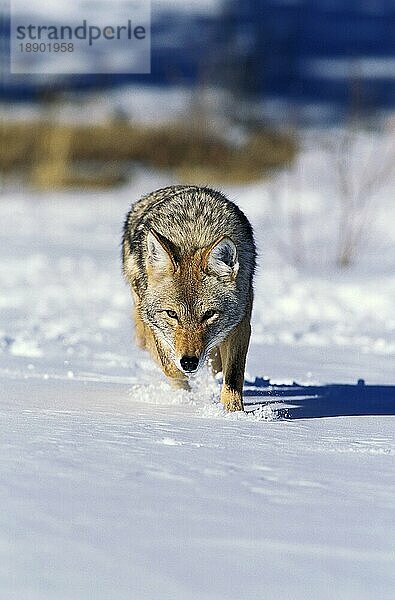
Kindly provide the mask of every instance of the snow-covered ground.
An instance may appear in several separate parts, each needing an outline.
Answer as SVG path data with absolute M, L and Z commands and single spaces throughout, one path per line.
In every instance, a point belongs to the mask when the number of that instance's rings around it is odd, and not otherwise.
M 1 406 L 1 458 L 0 569 L 2 597 L 11 600 L 143 600 L 296 599 L 392 599 L 394 579 L 394 418 L 351 417 L 293 422 L 269 422 L 230 418 L 204 410 L 203 400 L 194 404 L 172 398 L 165 388 L 142 393 L 118 383 L 31 379 L 14 381 L 5 378 Z
M 0 203 L 0 590 L 6 600 L 132 600 L 311 599 L 392 599 L 395 582 L 394 483 L 394 417 L 349 417 L 281 422 L 270 409 L 258 415 L 224 414 L 218 403 L 218 386 L 204 373 L 191 392 L 173 392 L 148 356 L 133 347 L 129 295 L 120 273 L 120 238 L 123 219 L 130 204 L 143 193 L 175 181 L 169 176 L 137 171 L 129 187 L 112 192 L 39 194 L 4 190 Z M 330 217 L 335 211 L 324 177 L 301 182 L 300 171 L 296 181 L 287 179 L 288 189 L 303 195 L 305 215 L 303 237 L 308 256 L 301 267 L 292 266 L 284 239 L 288 234 L 273 201 L 284 188 L 284 179 L 226 190 L 252 220 L 260 250 L 252 340 L 248 363 L 249 376 L 270 376 L 274 381 L 339 382 L 395 383 L 395 240 L 393 191 L 387 189 L 377 201 L 368 236 L 356 267 L 340 272 L 330 265 L 332 248 L 328 232 Z M 312 166 L 314 151 L 301 159 Z

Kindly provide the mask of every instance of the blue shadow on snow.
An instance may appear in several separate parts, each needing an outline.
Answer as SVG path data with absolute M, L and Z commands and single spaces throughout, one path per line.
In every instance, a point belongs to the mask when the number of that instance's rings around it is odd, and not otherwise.
M 359 380 L 356 385 L 348 384 L 331 384 L 319 386 L 309 385 L 300 385 L 295 382 L 291 385 L 271 385 L 269 380 L 257 377 L 254 382 L 246 381 L 243 395 L 246 411 L 251 412 L 263 405 L 270 405 L 277 412 L 278 416 L 286 419 L 313 418 L 341 416 L 388 415 L 395 415 L 395 385 L 366 385 L 364 380 Z

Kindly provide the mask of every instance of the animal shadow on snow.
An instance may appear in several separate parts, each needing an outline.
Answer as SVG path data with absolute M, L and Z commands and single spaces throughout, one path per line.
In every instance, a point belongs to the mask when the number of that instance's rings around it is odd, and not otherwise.
M 271 405 L 279 417 L 287 419 L 331 417 L 344 416 L 395 415 L 395 385 L 366 385 L 364 380 L 359 380 L 356 385 L 346 384 L 331 384 L 319 386 L 301 385 L 294 383 L 290 385 L 271 385 L 268 379 L 256 378 L 254 382 L 245 381 L 244 398 L 245 407 L 248 412 L 253 411 L 261 405 Z

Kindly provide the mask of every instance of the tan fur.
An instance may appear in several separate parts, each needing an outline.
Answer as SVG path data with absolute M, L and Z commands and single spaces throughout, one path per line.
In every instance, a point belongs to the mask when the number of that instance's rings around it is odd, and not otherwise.
M 221 402 L 228 411 L 244 410 L 242 394 L 244 379 L 244 373 L 247 353 L 250 339 L 251 331 L 250 319 L 252 306 L 252 295 L 247 313 L 241 322 L 228 336 L 222 343 L 219 348 L 224 379 L 224 384 L 221 393 Z M 230 372 L 236 366 L 236 389 L 230 389 L 228 383 Z
M 230 411 L 243 410 L 242 396 L 245 365 L 251 330 L 250 323 L 253 296 L 252 281 L 255 264 L 255 249 L 251 227 L 242 212 L 217 191 L 193 186 L 176 186 L 157 191 L 141 200 L 132 207 L 125 224 L 123 243 L 123 270 L 133 295 L 136 341 L 140 347 L 148 350 L 175 386 L 188 389 L 188 376 L 209 359 L 213 373 L 223 372 L 223 385 L 220 398 L 225 408 Z
M 209 361 L 212 372 L 214 376 L 221 372 L 222 372 L 222 362 L 220 353 L 219 348 L 214 348 L 210 353 L 209 357 Z
M 145 325 L 141 318 L 137 307 L 134 308 L 134 317 L 136 340 L 139 346 L 144 349 L 148 350 L 165 374 L 176 388 L 189 389 L 187 377 L 168 359 L 166 348 L 155 337 L 151 329 Z

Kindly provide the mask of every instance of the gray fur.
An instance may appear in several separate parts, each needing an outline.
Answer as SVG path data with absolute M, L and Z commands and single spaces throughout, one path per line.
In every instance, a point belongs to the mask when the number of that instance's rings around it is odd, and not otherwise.
M 251 225 L 241 210 L 221 193 L 206 187 L 178 185 L 160 189 L 144 197 L 133 205 L 125 221 L 123 237 L 123 267 L 125 278 L 130 285 L 138 302 L 138 309 L 145 324 L 149 326 L 179 369 L 179 361 L 175 355 L 171 327 L 158 311 L 171 307 L 172 297 L 176 303 L 184 326 L 193 329 L 200 320 L 205 311 L 214 308 L 220 311 L 222 317 L 208 326 L 205 342 L 205 348 L 200 363 L 206 359 L 209 352 L 225 339 L 251 308 L 252 296 L 252 283 L 256 260 L 256 253 Z M 148 284 L 147 269 L 148 259 L 160 265 L 163 258 L 150 237 L 150 257 L 146 238 L 150 231 L 155 233 L 170 251 L 176 263 L 186 257 L 192 256 L 197 250 L 210 248 L 223 238 L 227 238 L 210 254 L 206 272 L 199 282 L 190 277 L 184 288 L 178 281 L 177 288 L 169 277 L 163 277 L 152 290 Z
M 204 187 L 179 185 L 166 187 L 146 195 L 133 205 L 125 220 L 123 240 L 123 265 L 130 252 L 141 269 L 135 286 L 142 291 L 146 288 L 146 280 L 144 276 L 144 266 L 147 250 L 145 241 L 149 230 L 153 229 L 173 244 L 179 256 L 188 255 L 194 250 L 207 247 L 223 236 L 228 236 L 236 245 L 240 263 L 243 267 L 240 273 L 240 283 L 251 283 L 256 263 L 256 254 L 251 225 L 240 209 L 220 192 Z

